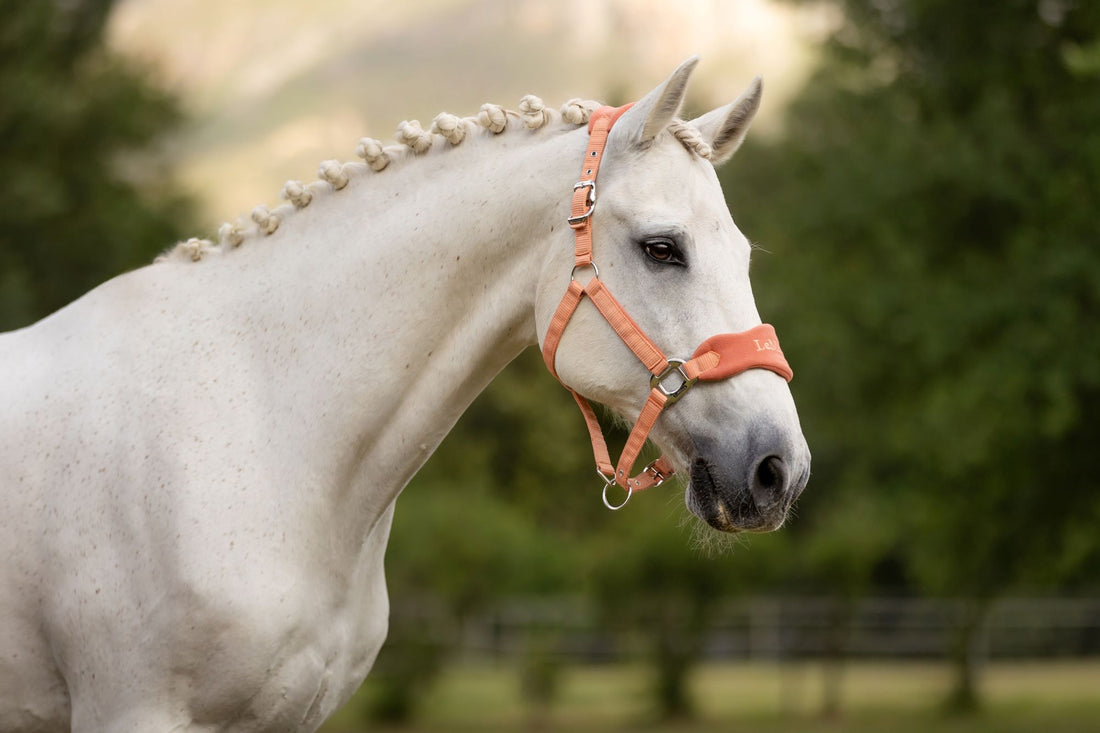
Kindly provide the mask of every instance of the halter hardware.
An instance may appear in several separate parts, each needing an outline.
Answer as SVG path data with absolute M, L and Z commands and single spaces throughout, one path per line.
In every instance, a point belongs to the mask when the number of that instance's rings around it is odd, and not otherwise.
M 593 270 L 594 277 L 598 279 L 599 277 L 599 270 L 595 263 L 591 261 L 580 265 L 575 265 L 572 269 L 570 275 L 570 282 L 574 281 L 577 271 L 589 268 Z
M 636 492 L 662 485 L 676 470 L 663 455 L 634 476 L 629 474 L 650 432 L 664 408 L 676 402 L 699 381 L 721 381 L 753 368 L 767 369 L 790 381 L 793 375 L 779 347 L 775 331 L 770 325 L 762 324 L 743 332 L 720 334 L 704 341 L 689 359 L 668 358 L 634 322 L 602 282 L 592 256 L 592 221 L 596 198 L 596 177 L 611 127 L 631 105 L 618 108 L 603 107 L 591 114 L 589 125 L 589 138 L 581 179 L 574 185 L 570 215 L 567 220 L 575 235 L 575 258 L 568 286 L 546 332 L 542 347 L 543 358 L 550 372 L 556 377 L 556 350 L 568 324 L 581 301 L 587 297 L 616 333 L 651 373 L 650 392 L 631 431 L 617 465 L 612 465 L 603 434 L 594 410 L 586 399 L 574 390 L 570 390 L 586 422 L 596 463 L 596 471 L 604 484 L 602 494 L 603 503 L 611 510 L 621 509 Z M 609 489 L 621 486 L 627 495 L 620 504 L 613 504 L 608 498 Z M 576 280 L 577 272 L 586 268 L 593 269 L 593 276 L 584 286 Z
M 641 473 L 645 475 L 653 482 L 651 488 L 659 486 L 663 484 L 667 477 L 660 469 L 660 464 L 659 460 L 655 460 L 647 465 Z
M 578 181 L 573 188 L 574 191 L 584 188 L 588 189 L 585 201 L 587 206 L 586 210 L 577 215 L 568 217 L 567 221 L 570 227 L 577 228 L 584 225 L 585 222 L 593 213 L 596 201 L 596 192 L 595 179 Z
M 601 497 L 604 504 L 609 510 L 616 511 L 624 507 L 630 499 L 633 494 L 633 490 L 629 485 L 622 487 L 626 491 L 626 495 L 621 503 L 617 504 L 612 504 L 608 498 L 608 490 L 619 485 L 614 475 L 609 478 L 598 469 L 596 473 L 603 480 L 604 484 Z
M 668 367 L 659 374 L 651 376 L 650 383 L 650 388 L 659 390 L 666 398 L 665 405 L 671 405 L 677 401 L 698 381 L 698 377 L 694 378 L 689 377 L 684 367 L 688 360 L 673 358 L 669 358 Z M 665 379 L 677 373 L 681 380 L 679 385 L 670 390 L 664 383 Z

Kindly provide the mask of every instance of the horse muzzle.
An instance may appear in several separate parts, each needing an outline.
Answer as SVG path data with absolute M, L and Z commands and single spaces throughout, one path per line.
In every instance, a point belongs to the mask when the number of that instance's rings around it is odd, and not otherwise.
M 690 511 L 716 529 L 725 532 L 751 531 L 762 532 L 775 530 L 783 524 L 791 507 L 806 486 L 810 471 L 809 451 L 800 435 L 794 440 L 775 439 L 779 436 L 762 437 L 760 433 L 751 433 L 742 451 L 703 450 L 691 461 L 689 482 L 686 492 L 686 502 Z

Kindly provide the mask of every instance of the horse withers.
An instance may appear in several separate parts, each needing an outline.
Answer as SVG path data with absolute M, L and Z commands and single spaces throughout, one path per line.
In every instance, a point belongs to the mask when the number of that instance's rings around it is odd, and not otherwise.
M 651 485 L 673 469 L 687 475 L 686 502 L 691 511 L 721 531 L 777 528 L 807 481 L 810 461 L 780 359 L 724 371 L 719 362 L 751 340 L 774 352 L 754 304 L 748 277 L 750 246 L 730 218 L 714 169 L 739 147 L 760 101 L 758 82 L 733 103 L 689 122 L 677 118 L 694 58 L 604 129 L 598 178 L 574 191 L 593 140 L 587 123 L 607 117 L 593 103 L 573 101 L 557 112 L 528 96 L 515 113 L 487 104 L 475 118 L 440 115 L 430 129 L 403 122 L 397 146 L 361 140 L 362 163 L 322 163 L 319 181 L 287 184 L 284 204 L 222 228 L 219 243 L 189 239 L 148 266 L 113 279 L 34 325 L 0 338 L 0 731 L 313 731 L 349 697 L 367 674 L 386 635 L 388 608 L 382 560 L 398 494 L 492 377 L 527 346 L 552 339 L 550 368 L 582 401 L 595 400 L 640 425 L 665 452 L 664 462 L 642 477 Z M 601 461 L 604 484 L 629 491 L 630 470 Z M 587 226 L 590 267 L 577 253 Z M 577 297 L 560 324 L 565 293 Z

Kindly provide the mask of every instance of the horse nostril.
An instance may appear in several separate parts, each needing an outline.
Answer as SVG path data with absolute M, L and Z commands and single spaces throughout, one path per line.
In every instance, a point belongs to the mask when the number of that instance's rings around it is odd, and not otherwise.
M 758 509 L 764 509 L 778 502 L 787 487 L 788 476 L 785 464 L 779 456 L 769 455 L 759 462 L 753 474 L 751 484 L 751 492 Z

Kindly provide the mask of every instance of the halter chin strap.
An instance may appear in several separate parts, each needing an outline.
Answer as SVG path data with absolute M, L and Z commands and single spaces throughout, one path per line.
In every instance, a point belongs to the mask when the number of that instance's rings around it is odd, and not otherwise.
M 750 369 L 759 368 L 771 370 L 790 382 L 793 374 L 781 351 L 774 328 L 766 323 L 740 333 L 719 334 L 704 341 L 688 359 L 669 358 L 646 335 L 604 285 L 592 257 L 592 216 L 596 202 L 596 178 L 611 127 L 631 105 L 617 108 L 603 107 L 592 113 L 589 124 L 590 136 L 580 179 L 574 187 L 569 224 L 575 234 L 575 259 L 569 285 L 549 325 L 542 347 L 543 359 L 556 379 L 556 352 L 565 329 L 583 298 L 587 296 L 623 341 L 651 373 L 650 392 L 616 465 L 612 465 L 605 439 L 591 404 L 568 386 L 584 417 L 592 444 L 598 473 L 604 481 L 603 499 L 608 508 L 617 509 L 625 505 L 633 493 L 659 485 L 674 473 L 673 465 L 663 456 L 649 464 L 637 475 L 631 476 L 633 466 L 662 409 L 678 401 L 696 382 L 723 380 Z M 618 484 L 627 492 L 626 499 L 616 505 L 608 500 L 607 490 Z M 585 269 L 592 269 L 592 276 L 584 286 L 576 280 L 577 272 Z

